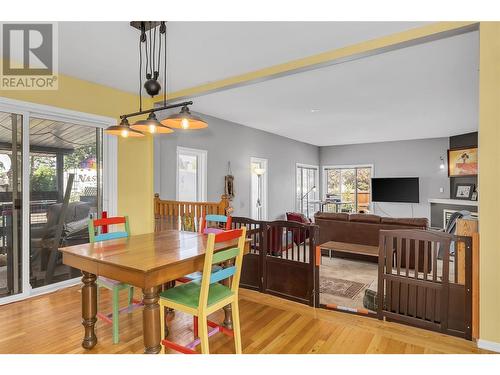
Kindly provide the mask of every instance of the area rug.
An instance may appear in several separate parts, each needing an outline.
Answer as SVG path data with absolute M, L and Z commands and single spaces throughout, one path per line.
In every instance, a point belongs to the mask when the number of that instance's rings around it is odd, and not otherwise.
M 361 283 L 353 281 L 339 279 L 320 276 L 320 293 L 330 294 L 330 295 L 347 298 L 354 299 L 358 295 L 361 290 L 368 285 Z

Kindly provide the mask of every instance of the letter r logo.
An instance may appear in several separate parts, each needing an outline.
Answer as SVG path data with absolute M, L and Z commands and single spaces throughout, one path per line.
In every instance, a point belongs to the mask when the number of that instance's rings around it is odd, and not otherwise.
M 3 24 L 3 37 L 2 44 L 4 60 L 3 71 L 3 75 L 52 75 L 54 67 L 53 24 Z

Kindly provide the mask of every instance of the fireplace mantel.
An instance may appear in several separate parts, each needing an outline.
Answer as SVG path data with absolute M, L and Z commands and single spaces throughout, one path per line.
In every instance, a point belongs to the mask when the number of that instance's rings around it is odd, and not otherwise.
M 429 199 L 428 202 L 431 203 L 449 205 L 474 206 L 477 207 L 478 205 L 478 201 L 465 200 L 453 199 L 441 199 L 437 198 L 435 199 Z

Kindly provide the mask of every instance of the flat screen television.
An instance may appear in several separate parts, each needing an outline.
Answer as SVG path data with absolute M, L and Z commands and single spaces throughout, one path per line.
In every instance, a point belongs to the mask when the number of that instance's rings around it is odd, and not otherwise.
M 419 177 L 405 177 L 403 178 L 372 178 L 372 202 L 387 202 L 410 203 L 419 203 Z

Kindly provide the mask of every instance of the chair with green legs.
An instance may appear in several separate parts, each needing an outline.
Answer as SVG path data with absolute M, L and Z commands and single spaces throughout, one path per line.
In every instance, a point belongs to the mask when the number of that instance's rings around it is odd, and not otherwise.
M 99 276 L 96 281 L 97 287 L 97 299 L 99 302 L 99 288 L 103 287 L 111 291 L 112 295 L 112 312 L 108 314 L 98 312 L 97 317 L 106 322 L 112 324 L 113 342 L 115 344 L 119 342 L 119 313 L 125 310 L 130 313 L 133 309 L 142 305 L 140 302 L 133 299 L 134 287 L 130 285 L 104 277 Z M 128 216 L 122 217 L 104 217 L 100 219 L 90 220 L 88 226 L 90 243 L 126 238 L 130 236 L 130 230 Z M 120 309 L 119 304 L 119 292 L 122 290 L 128 290 L 128 305 Z M 108 232 L 108 225 L 124 225 L 124 231 Z

